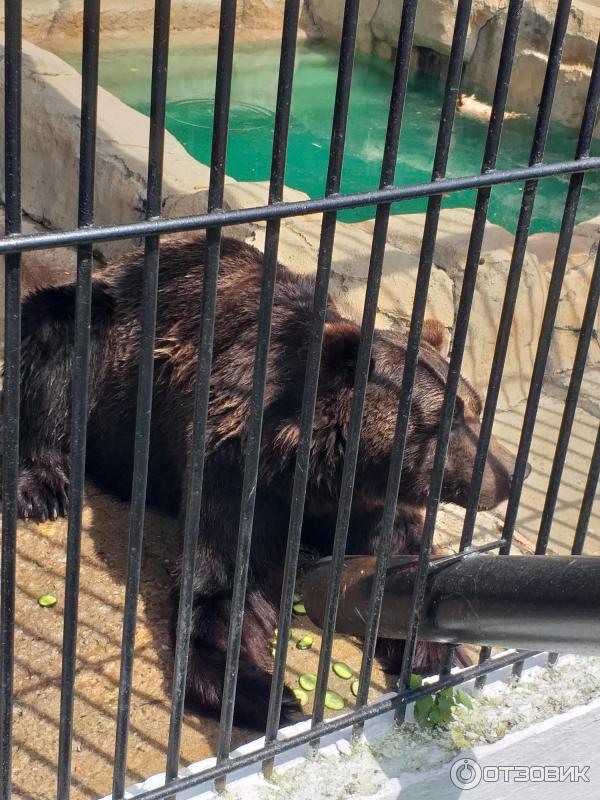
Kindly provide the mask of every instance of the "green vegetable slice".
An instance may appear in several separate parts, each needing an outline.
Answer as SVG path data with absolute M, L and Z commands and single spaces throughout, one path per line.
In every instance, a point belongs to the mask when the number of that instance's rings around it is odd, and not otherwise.
M 307 692 L 300 688 L 293 689 L 294 694 L 300 705 L 302 707 L 306 706 L 309 702 L 309 698 Z
M 294 613 L 304 615 L 306 614 L 306 611 L 305 606 L 303 602 L 298 602 L 294 603 L 293 608 Z
M 331 690 L 327 690 L 325 697 L 325 707 L 326 707 L 332 710 L 342 710 L 345 704 L 343 698 L 337 693 Z
M 334 662 L 332 665 L 332 669 L 337 676 L 343 679 L 350 679 L 353 675 L 352 671 L 348 665 L 343 662 Z
M 50 594 L 44 594 L 39 596 L 37 600 L 38 604 L 42 607 L 52 607 L 57 604 L 58 601 L 56 597 Z
M 296 603 L 300 603 L 303 601 L 303 597 L 302 596 L 299 592 L 295 592 L 293 595 L 293 602 Z
M 300 676 L 299 681 L 301 688 L 307 691 L 314 691 L 317 681 L 317 677 L 315 674 L 307 673 Z
M 277 640 L 278 632 L 278 628 L 276 627 L 275 626 L 273 634 L 275 643 Z M 293 632 L 291 628 L 289 630 L 289 640 L 292 640 L 293 636 Z
M 351 686 L 351 692 L 354 697 L 357 697 L 359 689 L 359 681 L 360 680 L 356 679 L 352 681 Z
M 296 643 L 296 648 L 300 650 L 306 650 L 310 649 L 313 645 L 314 641 L 313 637 L 309 635 L 306 635 Z

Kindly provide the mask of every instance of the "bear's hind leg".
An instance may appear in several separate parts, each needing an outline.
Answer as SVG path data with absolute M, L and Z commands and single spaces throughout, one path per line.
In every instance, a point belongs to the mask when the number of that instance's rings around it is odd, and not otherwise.
M 186 692 L 186 709 L 218 717 L 222 703 L 231 609 L 230 597 L 201 597 L 197 595 L 194 604 L 194 618 L 188 665 Z M 272 638 L 277 619 L 277 611 L 263 594 L 249 587 L 246 598 L 238 676 L 237 680 L 234 715 L 234 724 L 265 730 L 272 679 L 269 642 Z M 280 723 L 289 723 L 303 718 L 301 707 L 289 687 L 285 687 L 280 718 Z

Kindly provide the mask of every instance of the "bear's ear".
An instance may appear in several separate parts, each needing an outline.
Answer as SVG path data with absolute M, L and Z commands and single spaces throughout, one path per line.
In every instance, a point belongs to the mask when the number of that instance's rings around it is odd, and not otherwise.
M 449 341 L 449 337 L 446 328 L 439 320 L 431 319 L 426 319 L 423 324 L 422 339 L 428 343 L 445 357 L 448 353 Z
M 346 320 L 337 320 L 325 323 L 322 352 L 321 377 L 328 383 L 334 383 L 341 380 L 343 383 L 352 382 L 354 377 L 360 337 L 360 328 L 355 324 Z

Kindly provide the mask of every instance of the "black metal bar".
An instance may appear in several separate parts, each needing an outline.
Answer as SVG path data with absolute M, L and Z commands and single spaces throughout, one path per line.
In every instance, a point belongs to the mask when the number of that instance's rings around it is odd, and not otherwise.
M 305 200 L 226 211 L 215 209 L 204 214 L 170 219 L 147 220 L 140 222 L 72 230 L 63 232 L 13 236 L 0 238 L 0 255 L 31 250 L 70 246 L 88 242 L 99 242 L 230 226 L 278 218 L 282 219 L 328 211 L 339 210 L 399 202 L 466 190 L 575 173 L 583 173 L 600 169 L 600 157 L 595 156 L 552 163 L 501 170 L 493 170 L 484 174 L 467 176 L 423 183 L 389 187 L 365 192 L 338 195 L 311 200 Z
M 221 227 L 214 227 L 206 232 L 207 259 L 203 282 L 202 310 L 199 337 L 192 442 L 192 449 L 186 505 L 173 681 L 172 701 L 167 762 L 167 782 L 175 779 L 177 775 L 193 606 L 193 584 L 196 552 L 200 521 L 205 450 L 216 305 L 217 287 L 221 239 Z M 223 0 L 221 6 L 216 79 L 210 180 L 208 196 L 208 211 L 220 215 L 223 202 L 235 31 L 236 0 Z
M 294 586 L 300 542 L 303 509 L 314 409 L 313 390 L 316 394 L 321 344 L 321 338 L 318 334 L 319 320 L 315 320 L 312 325 L 300 425 L 300 437 L 292 491 L 291 508 L 278 626 L 278 634 L 264 743 L 269 743 L 276 738 L 282 701 Z M 287 2 L 284 15 L 278 106 L 280 96 L 285 104 L 285 116 L 286 132 L 282 139 L 287 145 L 287 127 L 289 123 L 289 104 L 295 55 L 299 7 L 299 2 Z M 346 122 L 352 64 L 350 60 L 350 72 L 345 71 L 346 81 L 341 81 L 343 69 L 339 70 L 334 111 L 333 132 L 338 131 Z M 348 26 L 356 23 L 354 16 L 346 8 L 340 51 L 340 65 L 347 62 L 350 44 L 353 52 L 353 35 L 348 39 Z M 330 149 L 330 163 L 325 193 L 332 191 L 332 177 L 335 172 L 341 173 L 341 159 L 343 155 L 343 136 L 340 147 Z M 325 273 L 326 283 L 331 257 L 324 271 L 321 245 L 318 258 L 317 275 Z M 272 771 L 273 761 L 264 761 L 262 770 L 268 775 Z M 275 152 L 278 136 L 275 132 L 272 180 L 276 175 Z M 320 305 L 318 289 L 315 293 L 315 307 Z M 316 366 L 311 369 L 310 364 L 316 361 Z M 337 136 L 332 132 L 332 143 Z M 284 153 L 279 159 L 284 163 Z
M 239 668 L 245 600 L 258 476 L 262 430 L 264 399 L 271 331 L 271 319 L 276 278 L 280 225 L 280 219 L 268 220 L 266 229 L 261 291 L 259 306 L 257 339 L 242 491 L 240 519 L 226 663 L 220 733 L 217 748 L 217 763 L 227 759 L 230 751 L 237 680 Z M 269 204 L 281 202 L 283 198 L 287 147 L 299 9 L 299 0 L 288 0 L 285 7 L 274 130 L 269 198 Z M 288 632 L 280 628 L 279 644 L 288 642 Z M 224 778 L 219 788 L 224 788 Z
M 142 282 L 140 348 L 130 520 L 127 576 L 123 625 L 113 780 L 113 799 L 118 800 L 124 796 L 126 775 L 128 734 L 133 675 L 136 619 L 142 555 L 151 424 L 154 366 L 154 353 L 158 284 L 160 243 L 158 235 L 145 239 L 144 272 Z M 161 207 L 169 33 L 170 0 L 156 0 L 155 7 L 148 167 L 146 217 L 151 219 L 160 213 Z
M 503 535 L 507 542 L 501 552 L 506 554 L 509 550 L 515 526 L 531 442 L 558 305 L 574 226 L 577 207 L 583 182 L 583 175 L 573 175 L 570 180 L 548 293 L 530 386 L 504 523 Z M 592 139 L 594 126 L 600 101 L 600 34 L 599 36 L 576 152 L 576 158 L 583 158 L 588 155 Z
M 77 252 L 77 277 L 72 385 L 70 474 L 64 618 L 58 767 L 57 772 L 57 800 L 66 800 L 70 797 L 74 689 L 76 665 L 77 625 L 79 589 L 81 530 L 85 473 L 89 370 L 93 245 L 89 243 L 80 245 Z M 100 0 L 86 0 L 84 4 L 82 62 L 81 126 L 80 137 L 78 226 L 83 227 L 93 223 L 98 75 Z
M 600 294 L 600 247 L 597 252 L 579 337 L 558 438 L 536 545 L 536 556 L 546 553 L 553 518 L 575 415 L 589 348 L 595 324 Z
M 345 551 L 359 447 L 363 410 L 368 378 L 378 299 L 387 235 L 390 207 L 388 203 L 377 207 L 356 365 L 350 419 L 347 433 L 334 539 L 326 621 L 323 629 L 312 716 L 313 725 L 319 723 L 323 717 L 335 625 L 335 618 L 340 589 L 341 564 Z M 406 94 L 409 61 L 416 5 L 410 4 L 403 18 L 405 26 L 403 46 L 396 66 L 390 104 L 380 179 L 380 188 L 392 185 L 395 175 L 397 158 Z
M 442 411 L 423 530 L 419 565 L 413 598 L 412 619 L 404 650 L 402 666 L 398 683 L 400 687 L 408 686 L 414 657 L 426 582 L 428 561 L 431 553 L 451 426 L 473 299 L 491 191 L 491 187 L 484 187 L 478 191 L 455 325 Z M 482 164 L 483 173 L 495 167 L 502 129 L 508 90 L 522 7 L 522 0 L 511 0 L 508 10 L 489 127 Z
M 322 221 L 311 326 L 308 349 L 300 424 L 300 434 L 294 476 L 278 625 L 278 635 L 265 738 L 267 744 L 276 738 L 282 701 L 288 638 L 291 620 L 294 586 L 301 538 L 304 506 L 308 476 L 313 424 L 331 265 L 337 216 L 334 210 L 325 214 Z M 349 0 L 345 6 L 341 40 L 337 82 L 325 194 L 329 196 L 336 194 L 340 189 L 359 7 L 359 0 Z M 263 763 L 264 773 L 270 774 L 273 764 L 268 760 Z
M 365 632 L 357 701 L 359 707 L 366 704 L 375 651 L 384 585 L 383 579 L 389 556 L 399 488 L 419 350 L 442 200 L 442 195 L 435 195 L 429 198 L 425 222 L 407 344 L 401 390 L 381 525 L 382 529 L 376 570 L 378 578 L 374 583 Z M 432 181 L 439 181 L 445 177 L 450 148 L 452 132 L 463 65 L 465 40 L 464 30 L 469 18 L 470 8 L 464 7 L 461 14 L 458 8 L 451 50 L 432 172 Z
M 2 508 L 2 535 L 0 577 L 0 800 L 10 800 L 12 793 L 12 734 L 16 555 L 17 485 L 19 470 L 20 353 L 21 341 L 20 283 L 21 257 L 18 252 L 5 258 L 5 298 L 3 419 Z M 4 156 L 5 160 L 5 232 L 8 237 L 21 231 L 21 60 L 22 56 L 21 33 L 21 0 L 5 0 L 5 98 L 4 102 L 5 134 Z
M 472 540 L 484 469 L 489 447 L 517 297 L 529 233 L 537 187 L 537 180 L 530 180 L 525 183 L 503 304 L 483 412 L 480 436 L 472 475 L 470 495 L 463 525 L 461 547 L 467 547 Z M 558 77 L 571 4 L 571 0 L 559 0 L 555 20 L 547 67 L 539 105 L 529 161 L 530 167 L 541 163 L 544 154 L 556 84 Z
M 574 555 L 580 555 L 582 554 L 592 509 L 600 476 L 600 424 L 597 433 L 584 493 L 571 553 Z
M 466 548 L 472 542 L 484 469 L 489 447 L 511 330 L 537 189 L 537 179 L 529 179 L 525 183 L 503 304 L 483 412 L 480 435 L 472 474 L 470 494 L 464 520 L 460 548 Z M 542 162 L 549 128 L 554 95 L 559 73 L 572 0 L 559 0 L 555 17 L 553 32 L 530 153 L 529 166 L 533 168 Z M 446 652 L 444 669 L 451 669 L 454 649 L 451 645 Z M 490 648 L 483 648 L 481 658 L 489 658 L 491 654 Z
M 236 770 L 253 765 L 262 759 L 271 759 L 300 745 L 312 742 L 326 734 L 331 734 L 398 708 L 433 692 L 462 684 L 479 676 L 512 665 L 515 661 L 537 655 L 536 651 L 503 653 L 482 665 L 477 665 L 445 677 L 437 682 L 390 697 L 378 701 L 348 714 L 315 726 L 305 732 L 286 739 L 277 740 L 264 748 L 229 760 L 199 773 L 182 778 L 171 784 L 149 790 L 136 796 L 136 800 L 165 800 L 171 796 L 174 790 L 182 792 L 192 789 L 205 782 L 218 779 Z

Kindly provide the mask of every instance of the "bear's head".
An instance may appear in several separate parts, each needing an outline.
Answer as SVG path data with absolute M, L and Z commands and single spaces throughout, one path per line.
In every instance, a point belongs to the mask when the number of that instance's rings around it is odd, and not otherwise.
M 336 315 L 330 315 L 325 327 L 312 449 L 310 482 L 324 500 L 327 495 L 333 500 L 338 492 L 352 404 L 353 386 L 360 333 L 360 328 L 352 322 Z M 406 355 L 406 335 L 375 331 L 364 411 L 354 497 L 357 503 L 382 502 L 388 475 Z M 447 348 L 447 336 L 444 327 L 435 321 L 425 321 L 420 349 L 407 434 L 399 499 L 417 505 L 424 505 L 428 495 L 449 365 L 442 354 Z M 440 500 L 463 506 L 467 504 L 480 431 L 481 399 L 469 383 L 461 377 L 457 394 Z M 484 471 L 479 502 L 479 510 L 493 508 L 508 497 L 515 459 L 496 441 L 492 438 Z M 279 429 L 278 445 L 295 449 L 300 433 L 297 419 Z

